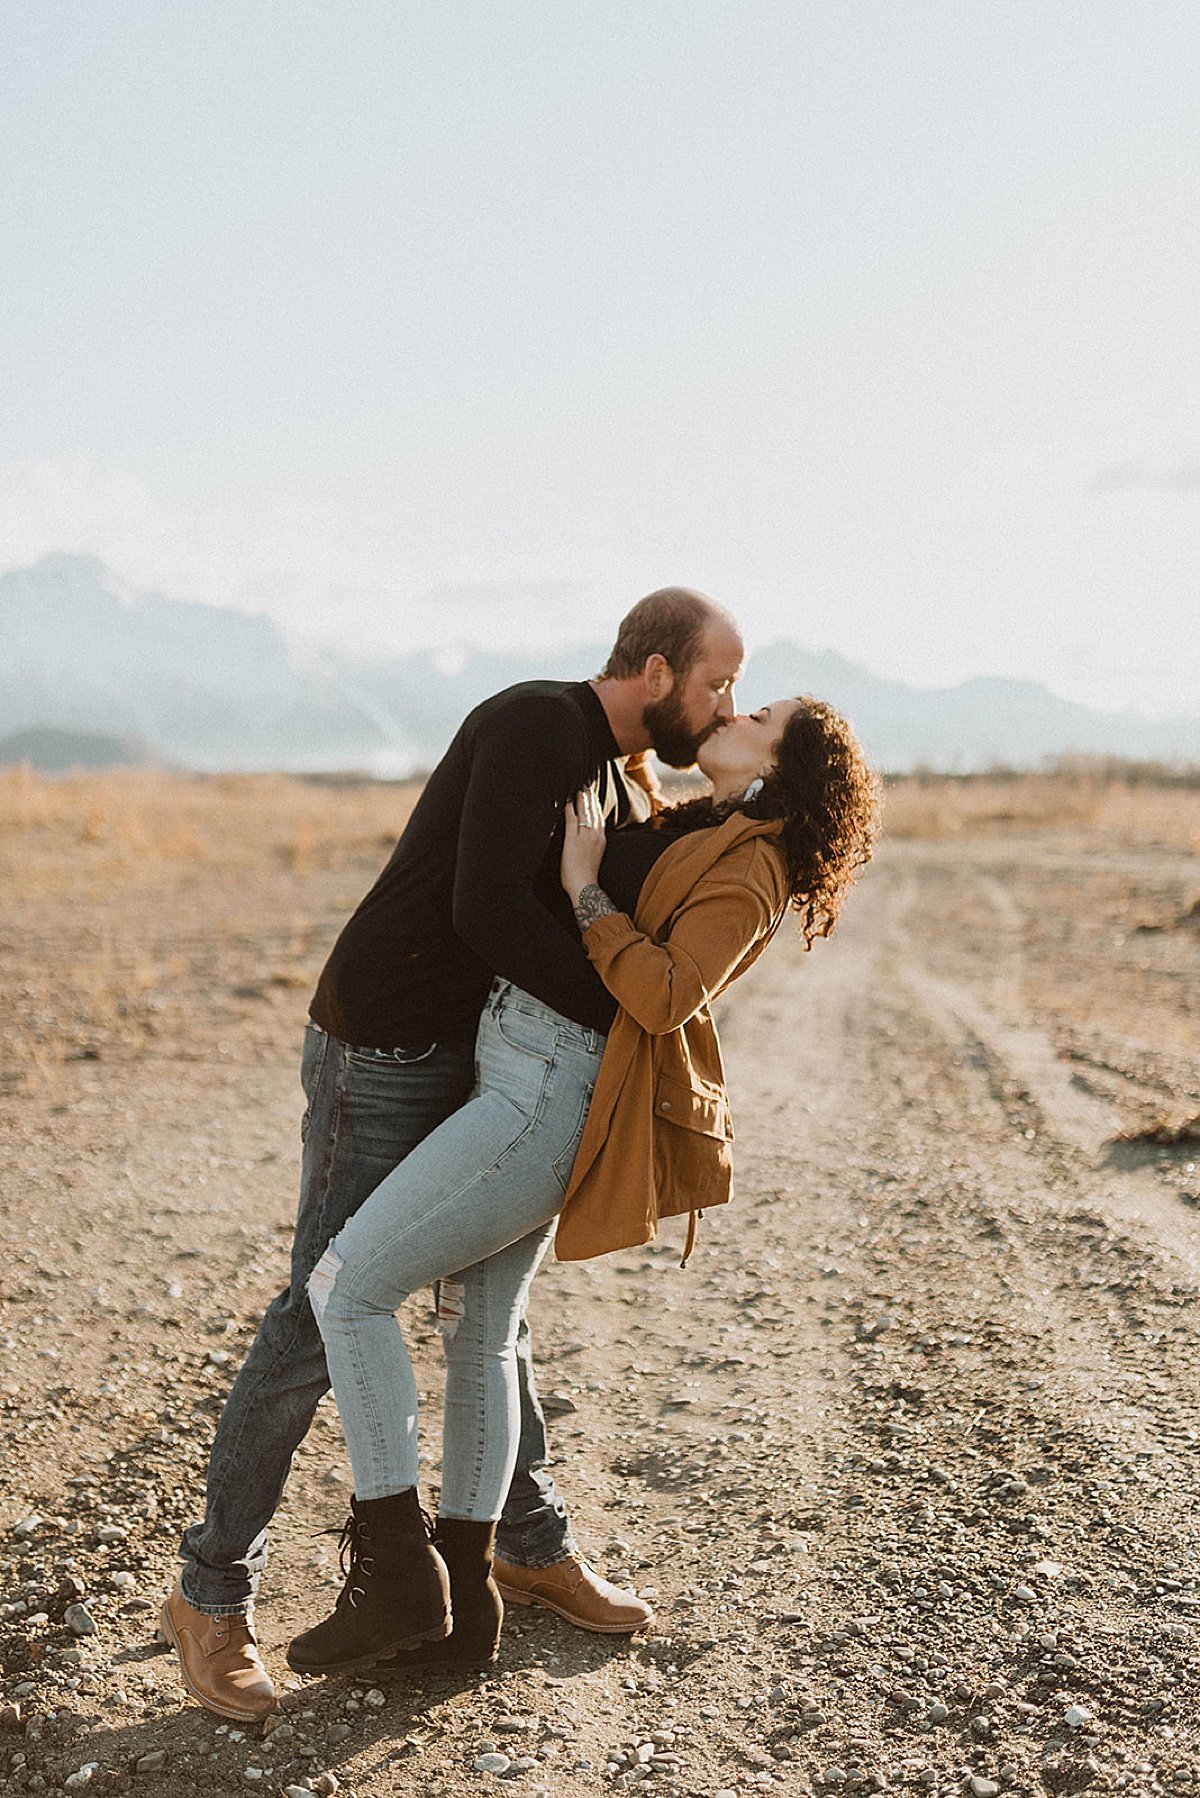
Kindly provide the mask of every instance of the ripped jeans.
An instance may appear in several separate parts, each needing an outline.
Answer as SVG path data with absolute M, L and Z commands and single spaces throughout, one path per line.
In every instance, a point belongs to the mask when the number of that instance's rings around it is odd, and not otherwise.
M 417 1485 L 417 1397 L 414 1375 L 395 1312 L 411 1294 L 440 1280 L 439 1312 L 447 1366 L 440 1514 L 487 1522 L 499 1518 L 516 1460 L 520 1423 L 516 1354 L 518 1328 L 532 1279 L 554 1232 L 606 1039 L 560 1015 L 508 982 L 497 981 L 483 1013 L 477 1041 L 477 1082 L 471 1098 L 391 1172 L 337 1234 L 311 1274 L 307 1291 L 322 1334 L 359 1500 L 381 1498 Z

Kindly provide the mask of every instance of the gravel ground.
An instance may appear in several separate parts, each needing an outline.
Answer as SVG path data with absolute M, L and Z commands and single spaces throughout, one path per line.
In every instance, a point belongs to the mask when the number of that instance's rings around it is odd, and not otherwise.
M 1196 862 L 1172 846 L 1114 847 L 1093 831 L 1047 830 L 888 843 L 831 941 L 804 955 L 789 931 L 727 1001 L 721 1023 L 739 1132 L 737 1199 L 704 1219 L 693 1263 L 680 1271 L 677 1241 L 539 1275 L 531 1311 L 561 1479 L 590 1558 L 655 1602 L 656 1628 L 633 1642 L 587 1637 L 547 1613 L 512 1613 L 495 1673 L 420 1683 L 292 1679 L 282 1658 L 289 1634 L 324 1611 L 337 1584 L 334 1538 L 350 1489 L 335 1411 L 326 1406 L 296 1462 L 259 1608 L 263 1653 L 288 1695 L 272 1733 L 223 1725 L 187 1701 L 154 1631 L 181 1527 L 197 1513 L 212 1426 L 237 1361 L 285 1267 L 298 1160 L 296 1060 L 305 999 L 325 947 L 380 857 L 377 839 L 334 853 L 249 854 L 230 866 L 191 847 L 136 873 L 45 872 L 31 903 L 26 844 L 0 916 L 0 975 L 13 995 L 0 1062 L 5 1242 L 0 1343 L 0 1790 L 145 1790 L 160 1798 L 236 1790 L 460 1794 L 507 1786 L 548 1798 L 637 1786 L 670 1798 L 746 1798 L 754 1792 L 1200 1792 L 1199 1144 L 1150 1140 L 1199 1112 Z M 438 1352 L 422 1307 L 409 1320 L 436 1451 Z

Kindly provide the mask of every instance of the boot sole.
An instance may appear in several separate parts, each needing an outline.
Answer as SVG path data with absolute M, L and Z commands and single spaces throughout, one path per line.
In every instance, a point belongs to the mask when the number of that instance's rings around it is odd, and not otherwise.
M 181 1682 L 194 1700 L 209 1712 L 230 1720 L 251 1723 L 260 1722 L 278 1708 L 278 1700 L 266 1711 L 248 1711 L 220 1704 L 211 1697 L 200 1692 L 189 1677 L 181 1646 L 169 1616 L 166 1605 L 160 1610 L 159 1629 L 166 1642 L 175 1650 Z
M 520 1592 L 497 1581 L 499 1590 L 506 1605 L 510 1603 L 517 1606 L 545 1608 L 555 1613 L 576 1627 L 591 1633 L 610 1635 L 631 1635 L 650 1626 L 654 1620 L 653 1616 L 630 1623 L 605 1624 L 584 1620 L 580 1615 L 541 1596 Z
M 423 1642 L 444 1640 L 450 1633 L 451 1625 L 448 1621 L 437 1628 L 384 1643 L 366 1654 L 334 1662 L 310 1663 L 293 1659 L 290 1645 L 285 1656 L 288 1666 L 295 1672 L 306 1674 L 322 1674 L 348 1672 L 374 1667 L 380 1660 L 405 1649 L 419 1647 Z

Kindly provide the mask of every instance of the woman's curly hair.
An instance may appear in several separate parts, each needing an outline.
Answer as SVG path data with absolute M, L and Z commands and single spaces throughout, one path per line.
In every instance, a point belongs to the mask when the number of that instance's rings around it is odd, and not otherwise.
M 655 822 L 670 828 L 718 824 L 738 809 L 759 820 L 782 819 L 781 842 L 785 856 L 791 905 L 798 913 L 806 947 L 832 931 L 846 893 L 873 853 L 880 830 L 880 784 L 846 720 L 830 704 L 804 695 L 782 731 L 772 772 L 764 777 L 760 791 L 749 800 L 736 800 L 717 806 L 707 797 L 659 812 Z

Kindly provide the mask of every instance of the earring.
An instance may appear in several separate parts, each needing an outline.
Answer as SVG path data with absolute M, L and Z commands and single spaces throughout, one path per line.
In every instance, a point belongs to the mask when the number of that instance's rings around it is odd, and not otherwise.
M 743 802 L 749 802 L 756 798 L 762 790 L 764 786 L 764 779 L 760 777 L 753 780 L 746 789 L 743 795 Z

